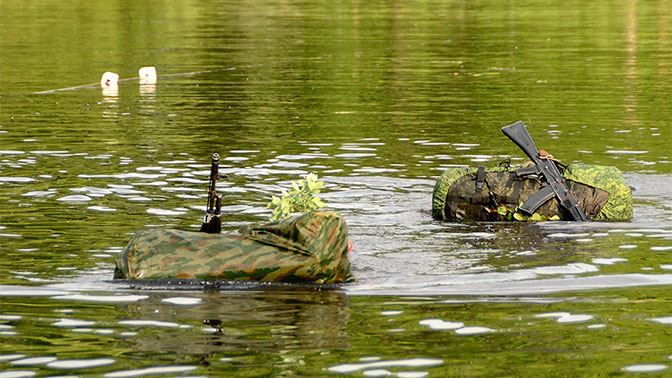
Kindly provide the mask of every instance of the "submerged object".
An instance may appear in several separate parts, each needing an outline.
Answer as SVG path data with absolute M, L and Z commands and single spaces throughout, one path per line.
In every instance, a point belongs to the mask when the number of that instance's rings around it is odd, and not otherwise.
M 152 85 L 157 83 L 157 72 L 155 66 L 147 66 L 139 69 L 139 85 Z
M 309 212 L 297 216 L 241 230 L 238 234 L 225 234 L 198 232 L 169 229 L 155 229 L 139 232 L 128 244 L 116 261 L 114 277 L 118 279 L 172 279 L 241 280 L 285 282 L 342 283 L 351 280 L 350 264 L 347 256 L 349 244 L 347 227 L 343 219 L 335 212 Z
M 100 83 L 102 88 L 105 89 L 114 89 L 118 88 L 119 75 L 113 72 L 107 71 L 102 75 Z
M 434 218 L 446 220 L 458 219 L 471 220 L 559 220 L 582 221 L 594 220 L 629 221 L 632 216 L 632 198 L 630 188 L 626 185 L 621 171 L 614 167 L 578 164 L 564 166 L 544 150 L 538 150 L 524 124 L 520 121 L 502 128 L 503 133 L 522 149 L 531 160 L 529 164 L 514 170 L 508 166 L 486 169 L 483 165 L 476 168 L 454 168 L 446 170 L 436 183 L 433 194 L 432 214 Z
M 433 192 L 432 213 L 434 218 L 442 220 L 474 220 L 489 221 L 512 220 L 542 220 L 546 219 L 573 220 L 562 208 L 557 198 L 549 198 L 532 213 L 526 212 L 520 207 L 542 189 L 543 185 L 535 176 L 520 176 L 520 171 L 512 167 L 472 168 L 449 168 L 438 179 Z M 618 168 L 608 166 L 577 164 L 571 164 L 562 168 L 561 172 L 569 190 L 576 198 L 589 220 L 617 221 L 629 221 L 632 216 L 632 197 L 631 192 Z

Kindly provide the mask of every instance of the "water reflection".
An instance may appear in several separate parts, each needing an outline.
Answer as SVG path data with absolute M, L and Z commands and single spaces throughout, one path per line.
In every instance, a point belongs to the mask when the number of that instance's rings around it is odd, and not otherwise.
M 140 103 L 144 105 L 153 103 L 155 99 L 156 91 L 156 85 L 154 84 L 141 84 L 139 87 L 139 91 L 142 98 Z
M 264 375 L 282 374 L 316 376 L 322 371 L 345 374 L 361 371 L 368 376 L 382 369 L 403 377 L 407 374 L 450 376 L 478 361 L 479 369 L 498 374 L 504 366 L 520 360 L 521 353 L 536 360 L 550 357 L 567 362 L 577 358 L 600 358 L 608 362 L 603 365 L 591 365 L 590 372 L 613 372 L 644 359 L 653 364 L 662 363 L 658 352 L 667 339 L 663 330 L 670 325 L 669 308 L 659 299 L 665 288 L 650 288 L 641 292 L 647 299 L 622 297 L 628 290 L 591 293 L 590 298 L 540 297 L 346 297 L 341 291 L 267 288 L 238 291 L 183 292 L 179 297 L 172 292 L 151 291 L 146 295 L 82 295 L 59 291 L 17 290 L 3 286 L 0 300 L 3 304 L 0 325 L 13 332 L 0 334 L 4 338 L 36 339 L 45 334 L 78 345 L 74 353 L 85 347 L 90 358 L 72 353 L 69 346 L 60 347 L 29 343 L 22 353 L 0 351 L 0 369 L 28 367 L 36 374 L 46 374 L 49 368 L 77 370 L 84 374 L 123 376 L 191 371 L 197 374 L 239 375 L 261 368 Z M 613 340 L 639 340 L 648 334 L 648 341 L 635 351 L 623 349 Z M 47 312 L 18 316 L 37 302 Z M 419 343 L 430 343 L 431 349 L 407 349 Z M 496 361 L 495 367 L 480 365 L 486 361 Z M 624 336 L 623 327 L 633 330 Z M 138 361 L 135 356 L 143 356 L 147 361 Z M 612 308 L 615 301 L 620 309 Z
M 287 293 L 250 293 L 246 295 L 237 295 L 213 293 L 201 297 L 202 301 L 189 307 L 189 317 L 182 320 L 193 324 L 200 323 L 208 327 L 202 329 L 203 335 L 200 340 L 172 342 L 167 340 L 162 349 L 182 353 L 198 353 L 206 357 L 216 352 L 247 350 L 257 353 L 281 353 L 294 350 L 320 350 L 347 349 L 349 346 L 346 326 L 349 320 L 349 308 L 348 299 L 343 293 L 334 291 Z M 142 301 L 130 306 L 129 312 L 133 318 L 159 320 L 172 318 L 172 313 L 176 311 L 174 305 L 164 302 L 159 303 Z M 138 338 L 136 346 L 140 350 L 154 350 L 156 346 L 144 343 L 143 338 Z M 127 325 L 134 326 L 135 322 Z
M 102 117 L 105 118 L 114 118 L 118 117 L 119 88 L 115 86 L 116 87 L 104 87 L 101 89 L 102 93 L 102 106 L 103 104 Z

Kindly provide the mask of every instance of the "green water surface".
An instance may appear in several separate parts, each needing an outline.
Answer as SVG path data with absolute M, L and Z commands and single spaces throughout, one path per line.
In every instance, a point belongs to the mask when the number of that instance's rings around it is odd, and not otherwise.
M 668 1 L 426 1 L 320 2 L 298 1 L 1 1 L 0 6 L 0 377 L 73 375 L 82 376 L 190 376 L 285 377 L 360 376 L 433 377 L 466 376 L 568 376 L 670 375 L 672 318 L 672 148 L 672 4 Z M 136 286 L 112 281 L 113 261 L 136 231 L 149 227 L 198 228 L 204 205 L 211 153 L 222 154 L 221 171 L 230 174 L 217 188 L 224 196 L 225 231 L 268 219 L 267 201 L 300 176 L 314 171 L 326 184 L 322 199 L 345 217 L 355 247 L 350 256 L 355 282 L 338 288 L 241 286 L 225 288 Z M 429 214 L 434 180 L 448 167 L 523 161 L 523 154 L 501 132 L 500 127 L 523 119 L 538 146 L 562 161 L 617 166 L 634 192 L 634 217 L 627 223 L 452 224 L 433 221 Z M 156 85 L 140 86 L 136 78 L 139 67 L 153 65 L 160 75 Z M 121 75 L 118 91 L 103 91 L 98 83 L 105 70 Z

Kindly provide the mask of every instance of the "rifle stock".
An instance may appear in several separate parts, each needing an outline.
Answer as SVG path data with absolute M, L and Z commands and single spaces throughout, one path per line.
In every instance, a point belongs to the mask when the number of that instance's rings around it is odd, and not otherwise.
M 539 159 L 539 154 L 535 144 L 526 127 L 522 121 L 517 121 L 516 123 L 503 127 L 502 132 L 514 142 L 532 161 L 536 164 Z
M 526 127 L 521 120 L 515 123 L 502 128 L 503 133 L 524 151 L 526 155 L 530 158 L 545 181 L 542 188 L 543 193 L 533 196 L 519 208 L 531 214 L 540 206 L 544 203 L 540 199 L 551 198 L 547 194 L 552 190 L 560 205 L 571 217 L 574 221 L 587 221 L 588 219 L 575 196 L 569 190 L 559 170 L 553 161 L 546 159 L 541 159 L 535 144 Z

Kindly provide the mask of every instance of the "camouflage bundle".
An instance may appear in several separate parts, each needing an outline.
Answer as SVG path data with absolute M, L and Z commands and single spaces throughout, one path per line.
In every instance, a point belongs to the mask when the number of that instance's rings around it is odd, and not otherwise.
M 338 283 L 350 280 L 350 264 L 347 257 L 349 240 L 346 224 L 340 216 L 333 212 L 310 212 L 298 216 L 242 230 L 240 234 L 214 234 L 167 229 L 156 229 L 140 232 L 132 239 L 116 261 L 115 278 L 134 279 L 189 278 L 215 280 L 244 280 L 286 282 Z
M 522 214 L 518 207 L 541 189 L 542 184 L 536 179 L 517 177 L 515 169 L 500 167 L 485 169 L 478 180 L 478 168 L 448 168 L 437 181 L 433 194 L 432 214 L 434 218 L 444 220 L 544 220 L 549 219 L 570 220 L 560 206 L 556 197 L 547 201 L 532 214 Z M 620 170 L 614 167 L 593 165 L 572 164 L 562 169 L 562 175 L 570 191 L 578 200 L 582 208 L 589 220 L 628 221 L 632 218 L 632 196 Z

